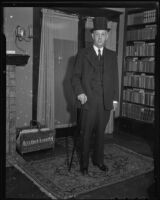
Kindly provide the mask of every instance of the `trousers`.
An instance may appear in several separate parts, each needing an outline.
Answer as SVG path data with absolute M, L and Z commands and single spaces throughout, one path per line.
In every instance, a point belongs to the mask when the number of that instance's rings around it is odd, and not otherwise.
M 84 168 L 88 168 L 89 162 L 90 149 L 91 139 L 94 139 L 93 144 L 93 152 L 92 161 L 98 164 L 103 164 L 104 158 L 104 134 L 107 123 L 109 120 L 110 114 L 110 110 L 105 110 L 104 107 L 103 97 L 101 95 L 99 96 L 95 96 L 95 98 L 92 103 L 90 109 L 87 110 L 82 107 L 81 120 L 81 167 Z M 92 137 L 93 135 L 94 133 L 94 137 Z

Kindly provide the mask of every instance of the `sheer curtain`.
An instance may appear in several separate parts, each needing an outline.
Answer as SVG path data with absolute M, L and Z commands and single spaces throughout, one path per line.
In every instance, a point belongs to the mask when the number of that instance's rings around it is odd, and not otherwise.
M 41 37 L 40 54 L 39 76 L 38 90 L 37 107 L 37 119 L 40 123 L 44 124 L 48 127 L 50 128 L 54 128 L 54 61 L 53 57 L 54 53 L 54 47 L 53 32 L 52 27 L 53 21 L 53 17 L 49 14 L 47 9 L 43 9 L 42 12 L 43 12 L 42 27 Z
M 38 89 L 37 108 L 37 120 L 41 123 L 45 125 L 50 128 L 55 128 L 55 122 L 57 121 L 56 117 L 59 116 L 60 125 L 63 123 L 67 124 L 69 120 L 69 115 L 67 109 L 66 101 L 64 93 L 68 92 L 63 90 L 66 88 L 63 85 L 64 78 L 66 71 L 67 66 L 69 57 L 77 53 L 77 45 L 67 46 L 71 43 L 67 41 L 77 41 L 78 23 L 78 18 L 74 16 L 71 16 L 55 10 L 46 9 L 42 9 L 43 18 L 42 19 L 42 30 L 41 37 L 40 54 L 39 77 Z M 59 109 L 56 109 L 58 105 Z M 63 113 L 60 116 L 59 113 Z M 61 119 L 61 117 L 66 119 Z

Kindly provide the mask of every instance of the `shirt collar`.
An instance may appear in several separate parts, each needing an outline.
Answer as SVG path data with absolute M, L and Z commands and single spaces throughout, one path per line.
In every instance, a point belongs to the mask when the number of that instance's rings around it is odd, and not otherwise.
M 95 46 L 94 44 L 93 47 L 97 55 L 98 55 L 98 49 L 100 49 L 101 53 L 102 56 L 103 53 L 103 49 L 104 47 L 99 48 Z

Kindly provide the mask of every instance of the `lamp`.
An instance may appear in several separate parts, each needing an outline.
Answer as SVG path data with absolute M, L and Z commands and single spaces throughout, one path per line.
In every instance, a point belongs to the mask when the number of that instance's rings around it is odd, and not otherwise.
M 33 37 L 33 30 L 32 25 L 28 25 L 27 29 L 26 29 L 23 27 L 19 25 L 18 25 L 15 30 L 15 43 L 18 49 L 24 52 L 26 52 L 21 48 L 20 48 L 17 42 L 19 41 L 20 42 L 24 41 L 26 42 L 30 42 Z

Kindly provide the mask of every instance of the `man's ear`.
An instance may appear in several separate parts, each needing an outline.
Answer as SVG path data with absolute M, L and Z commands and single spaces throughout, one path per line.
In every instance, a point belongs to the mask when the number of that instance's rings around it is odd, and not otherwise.
M 108 38 L 109 34 L 110 33 L 106 32 L 106 41 Z
M 94 33 L 91 34 L 92 38 L 93 40 L 94 38 Z

